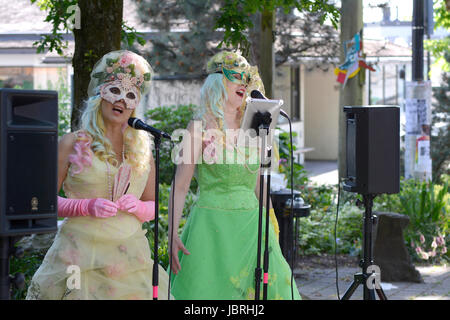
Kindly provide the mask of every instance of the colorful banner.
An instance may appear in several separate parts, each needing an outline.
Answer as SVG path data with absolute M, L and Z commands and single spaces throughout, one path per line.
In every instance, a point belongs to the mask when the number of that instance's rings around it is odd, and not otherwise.
M 359 32 L 352 39 L 348 41 L 344 41 L 344 50 L 345 62 L 339 66 L 335 68 L 335 74 L 337 77 L 337 81 L 343 84 L 344 88 L 348 79 L 353 77 L 359 72 L 361 68 L 366 68 L 372 71 L 376 71 L 365 62 L 362 56 L 362 43 Z

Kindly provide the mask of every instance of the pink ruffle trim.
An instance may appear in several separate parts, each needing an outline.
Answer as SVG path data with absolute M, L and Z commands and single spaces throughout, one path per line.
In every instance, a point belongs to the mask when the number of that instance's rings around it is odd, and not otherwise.
M 77 134 L 77 140 L 74 145 L 75 154 L 69 155 L 69 161 L 74 165 L 74 169 L 72 171 L 71 175 L 79 174 L 83 171 L 85 166 L 92 166 L 92 156 L 93 154 L 90 148 L 92 140 L 85 132 L 79 131 Z

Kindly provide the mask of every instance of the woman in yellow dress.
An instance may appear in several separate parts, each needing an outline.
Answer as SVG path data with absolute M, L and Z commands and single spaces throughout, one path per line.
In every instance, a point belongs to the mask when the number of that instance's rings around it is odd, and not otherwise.
M 62 187 L 67 198 L 58 197 L 58 216 L 65 218 L 41 266 L 33 276 L 26 299 L 153 299 L 152 274 L 152 262 L 148 241 L 141 223 L 154 219 L 154 180 L 155 169 L 151 149 L 151 141 L 147 133 L 133 129 L 127 125 L 127 120 L 135 114 L 149 88 L 152 70 L 147 61 L 140 56 L 128 51 L 115 51 L 107 54 L 99 60 L 92 70 L 88 92 L 89 98 L 81 119 L 81 130 L 67 134 L 60 139 L 58 150 L 58 190 Z M 167 299 L 168 275 L 163 268 L 159 266 L 159 285 L 160 299 Z

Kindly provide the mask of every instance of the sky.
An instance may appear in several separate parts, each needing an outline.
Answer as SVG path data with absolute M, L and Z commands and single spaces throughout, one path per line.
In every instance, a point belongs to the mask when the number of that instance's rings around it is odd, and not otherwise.
M 363 16 L 364 23 L 378 22 L 383 20 L 383 13 L 381 8 L 375 7 L 376 5 L 381 4 L 388 2 L 391 9 L 391 20 L 397 19 L 401 21 L 412 21 L 413 7 L 413 0 L 392 0 L 388 1 L 384 0 L 363 0 Z

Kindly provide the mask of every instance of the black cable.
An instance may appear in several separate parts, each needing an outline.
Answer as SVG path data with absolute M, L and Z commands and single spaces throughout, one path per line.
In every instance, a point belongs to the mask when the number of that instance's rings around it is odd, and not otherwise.
M 338 283 L 338 270 L 337 251 L 337 227 L 339 210 L 340 202 L 340 181 L 338 177 L 338 198 L 336 212 L 336 216 L 334 229 L 335 247 L 335 263 L 336 283 L 336 287 L 338 300 L 340 300 L 339 286 Z
M 290 172 L 291 178 L 291 202 L 290 221 L 293 221 L 293 216 L 294 196 L 293 189 L 294 191 L 293 174 L 293 147 L 292 128 L 291 121 L 289 117 L 285 114 L 285 118 L 287 119 L 289 123 L 290 143 L 290 160 L 291 168 Z M 291 272 L 291 295 L 293 301 L 294 299 L 294 292 L 293 288 L 294 274 L 295 249 L 294 241 L 296 241 L 295 237 L 293 237 L 293 241 L 291 243 L 291 267 L 292 265 Z M 297 219 L 296 222 L 297 224 Z
M 171 206 L 172 215 L 171 224 L 171 231 L 169 235 L 169 273 L 168 294 L 168 300 L 170 300 L 171 279 L 172 269 L 172 253 L 173 247 L 174 217 L 174 204 L 175 190 L 176 172 L 177 166 L 175 162 L 174 165 L 172 182 L 171 195 L 172 193 Z M 171 150 L 173 150 L 174 146 L 174 144 L 172 140 L 171 143 L 172 147 Z M 170 219 L 170 212 L 168 212 L 169 216 Z

